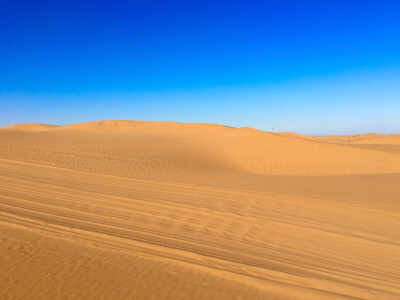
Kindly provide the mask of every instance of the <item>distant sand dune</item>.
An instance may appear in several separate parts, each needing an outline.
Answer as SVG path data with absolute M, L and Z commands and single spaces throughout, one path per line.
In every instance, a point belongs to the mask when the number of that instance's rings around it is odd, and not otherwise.
M 36 131 L 53 129 L 58 127 L 60 126 L 54 125 L 41 124 L 31 123 L 28 123 L 24 124 L 19 124 L 2 127 L 0 129 L 7 130 L 17 130 L 32 131 Z
M 380 135 L 382 134 L 360 134 L 362 135 L 340 136 L 328 136 L 319 138 L 320 141 L 347 144 L 389 144 L 400 145 L 400 134 Z
M 235 128 L 212 124 L 127 121 L 101 121 L 62 126 L 26 124 L 3 127 L 0 133 L 0 299 L 238 299 L 326 299 L 333 298 L 400 299 L 400 166 L 399 135 L 354 135 L 346 137 L 311 137 L 288 133 L 270 133 L 248 128 Z

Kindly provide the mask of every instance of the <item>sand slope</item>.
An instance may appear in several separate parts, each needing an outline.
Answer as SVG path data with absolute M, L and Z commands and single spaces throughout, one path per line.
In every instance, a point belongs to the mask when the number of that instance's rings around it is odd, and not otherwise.
M 362 135 L 352 139 L 348 137 L 309 137 L 285 133 L 269 133 L 247 128 L 234 128 L 210 124 L 186 124 L 166 122 L 103 121 L 56 127 L 33 124 L 14 125 L 0 129 L 0 298 L 51 299 L 65 298 L 82 299 L 241 299 L 290 298 L 309 299 L 334 298 L 395 299 L 400 296 L 400 156 L 398 135 Z

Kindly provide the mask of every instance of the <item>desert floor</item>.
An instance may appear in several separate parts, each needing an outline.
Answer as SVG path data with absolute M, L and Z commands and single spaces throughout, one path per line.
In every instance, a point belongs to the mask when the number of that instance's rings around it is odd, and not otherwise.
M 219 125 L 164 122 L 105 121 L 62 126 L 27 124 L 10 126 L 0 129 L 0 299 L 314 299 L 345 298 L 380 299 L 400 299 L 400 135 L 384 135 L 372 134 L 341 137 L 311 137 L 288 133 L 269 133 L 247 128 L 233 128 Z

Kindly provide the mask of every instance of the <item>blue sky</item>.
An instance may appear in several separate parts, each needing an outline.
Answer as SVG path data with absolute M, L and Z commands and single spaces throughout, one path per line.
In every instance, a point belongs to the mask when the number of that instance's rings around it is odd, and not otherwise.
M 0 125 L 28 122 L 63 124 L 106 119 L 156 120 L 217 123 L 239 127 L 246 126 L 267 130 L 286 131 L 315 135 L 375 132 L 385 133 L 400 132 L 400 23 L 400 1 L 154 1 L 146 0 L 128 1 L 18 1 L 0 0 Z

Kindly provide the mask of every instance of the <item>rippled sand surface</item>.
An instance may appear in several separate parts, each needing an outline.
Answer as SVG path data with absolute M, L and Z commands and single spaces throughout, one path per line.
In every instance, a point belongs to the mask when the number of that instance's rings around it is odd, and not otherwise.
M 288 133 L 269 133 L 247 128 L 237 128 L 208 124 L 186 124 L 167 122 L 103 121 L 63 126 L 28 124 L 0 128 L 0 299 L 326 299 L 333 298 L 400 299 L 400 135 L 355 135 L 344 137 L 311 137 Z

